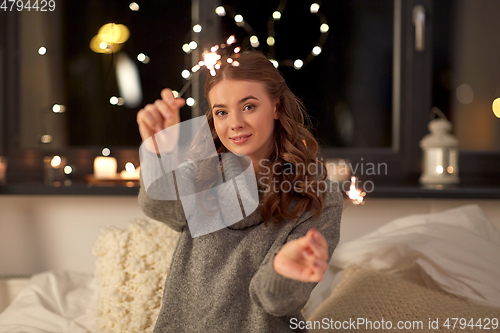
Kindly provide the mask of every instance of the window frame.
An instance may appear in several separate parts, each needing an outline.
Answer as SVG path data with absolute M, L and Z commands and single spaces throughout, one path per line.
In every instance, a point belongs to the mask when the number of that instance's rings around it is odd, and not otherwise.
M 500 153 L 488 152 L 460 152 L 459 164 L 461 183 L 458 187 L 441 190 L 423 188 L 417 181 L 421 173 L 422 153 L 418 142 L 428 133 L 427 129 L 432 100 L 432 41 L 433 0 L 394 0 L 395 8 L 395 34 L 394 67 L 393 144 L 392 148 L 322 148 L 321 153 L 323 158 L 344 158 L 353 164 L 360 163 L 386 163 L 388 175 L 359 176 L 361 181 L 371 180 L 375 185 L 375 189 L 371 196 L 390 197 L 500 198 L 500 178 L 497 168 L 500 164 Z M 20 185 L 21 181 L 40 182 L 43 178 L 43 157 L 52 153 L 51 151 L 19 150 L 19 118 L 16 112 L 19 103 L 18 74 L 17 30 L 18 16 L 16 12 L 0 12 L 0 156 L 7 156 L 9 161 L 8 174 L 8 185 L 0 187 L 0 194 L 70 194 L 137 195 L 137 188 L 118 187 L 96 188 L 80 185 L 58 190 L 46 185 Z M 83 179 L 85 175 L 92 173 L 92 163 L 88 163 L 101 153 L 98 147 L 59 149 L 55 153 L 62 154 L 75 165 L 74 178 Z M 420 52 L 414 50 L 413 7 L 420 4 L 426 9 L 425 50 Z M 110 147 L 120 163 L 127 160 L 138 161 L 138 149 L 129 149 L 118 147 Z M 208 26 L 211 19 L 200 10 L 199 20 Z M 212 6 L 218 2 L 212 0 L 202 3 L 204 9 Z M 199 96 L 203 96 L 201 84 L 195 84 Z M 197 1 L 192 2 L 199 11 L 201 5 Z

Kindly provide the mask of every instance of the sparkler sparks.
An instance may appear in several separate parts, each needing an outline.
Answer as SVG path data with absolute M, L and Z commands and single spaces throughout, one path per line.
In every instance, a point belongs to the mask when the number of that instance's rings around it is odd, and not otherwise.
M 364 204 L 364 197 L 367 193 L 359 189 L 357 189 L 356 184 L 356 180 L 357 180 L 355 176 L 352 176 L 351 179 L 350 191 L 346 191 L 346 193 L 353 204 L 357 205 Z
M 221 68 L 222 63 L 221 58 L 222 56 L 218 53 L 219 49 L 222 49 L 229 45 L 233 44 L 236 40 L 233 34 L 227 39 L 226 44 L 212 46 L 209 51 L 205 51 L 202 53 L 203 59 L 198 64 L 194 65 L 191 69 L 192 75 L 178 94 L 176 98 L 182 96 L 186 91 L 192 83 L 192 81 L 196 75 L 202 67 L 206 67 L 209 71 L 211 76 L 215 76 L 217 70 Z M 239 63 L 229 58 L 227 62 L 235 66 L 239 66 Z M 237 53 L 242 49 L 238 46 L 233 52 Z

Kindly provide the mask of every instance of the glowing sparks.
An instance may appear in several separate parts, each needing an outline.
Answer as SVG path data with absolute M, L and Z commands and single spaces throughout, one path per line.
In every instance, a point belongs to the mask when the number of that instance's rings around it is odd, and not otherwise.
M 202 67 L 206 67 L 209 72 L 211 76 L 215 76 L 217 72 L 222 66 L 221 54 L 218 53 L 218 51 L 225 49 L 227 45 L 233 44 L 236 40 L 233 34 L 227 39 L 226 44 L 216 45 L 212 46 L 209 51 L 207 50 L 202 53 L 203 59 L 191 68 L 191 72 L 194 73 L 198 72 Z M 176 98 L 182 96 L 183 94 L 191 84 L 192 78 L 195 76 L 190 74 L 188 70 L 184 70 L 181 74 L 183 78 L 188 80 L 184 86 L 181 90 L 177 95 Z M 239 62 L 235 61 L 231 58 L 227 58 L 227 63 L 231 64 L 234 66 L 239 66 Z M 187 47 L 194 50 L 197 46 L 193 48 L 194 45 L 190 45 L 184 44 L 183 49 L 187 54 Z M 239 53 L 242 48 L 238 47 L 234 49 L 234 53 Z M 196 42 L 192 41 L 190 44 Z
M 364 204 L 364 197 L 367 193 L 361 190 L 356 188 L 356 182 L 357 180 L 355 176 L 351 176 L 351 181 L 350 190 L 346 192 L 349 198 L 355 205 Z
M 209 70 L 214 69 L 215 66 L 220 59 L 221 57 L 222 56 L 214 52 L 206 52 L 203 54 L 205 67 L 207 67 Z

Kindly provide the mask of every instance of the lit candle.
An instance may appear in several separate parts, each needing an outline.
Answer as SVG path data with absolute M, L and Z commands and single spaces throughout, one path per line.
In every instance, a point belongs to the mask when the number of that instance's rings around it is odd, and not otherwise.
M 111 157 L 105 157 L 101 156 L 95 158 L 94 163 L 94 177 L 97 179 L 108 179 L 116 177 L 117 167 L 117 162 L 115 158 Z
M 131 162 L 128 162 L 125 170 L 121 171 L 120 176 L 123 179 L 128 179 L 132 180 L 134 179 L 138 180 L 140 177 L 139 173 L 140 167 L 136 168 L 135 167 Z

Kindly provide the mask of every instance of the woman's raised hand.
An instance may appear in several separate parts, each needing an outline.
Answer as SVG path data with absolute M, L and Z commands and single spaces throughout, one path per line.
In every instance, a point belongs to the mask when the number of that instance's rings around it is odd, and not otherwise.
M 325 272 L 328 267 L 328 245 L 323 235 L 313 228 L 309 230 L 305 236 L 288 242 L 278 251 L 274 258 L 273 265 L 274 270 L 279 274 L 288 278 L 305 282 L 318 282 L 322 280 Z
M 166 88 L 161 91 L 161 99 L 157 99 L 153 104 L 148 104 L 137 113 L 137 121 L 141 137 L 144 142 L 155 134 L 169 127 L 180 123 L 180 109 L 185 103 L 184 98 L 175 98 L 171 89 Z M 179 126 L 175 126 L 172 130 L 163 132 L 155 137 L 159 151 L 157 151 L 150 139 L 145 148 L 150 152 L 163 153 L 167 153 L 172 152 L 177 144 L 179 136 Z
M 157 99 L 153 104 L 148 104 L 137 113 L 137 122 L 139 127 L 139 131 L 143 142 L 156 133 L 162 131 L 162 130 L 180 122 L 180 114 L 179 116 L 180 108 L 185 105 L 185 100 L 182 98 L 176 98 L 174 97 L 171 89 L 166 88 L 161 91 L 161 99 Z

